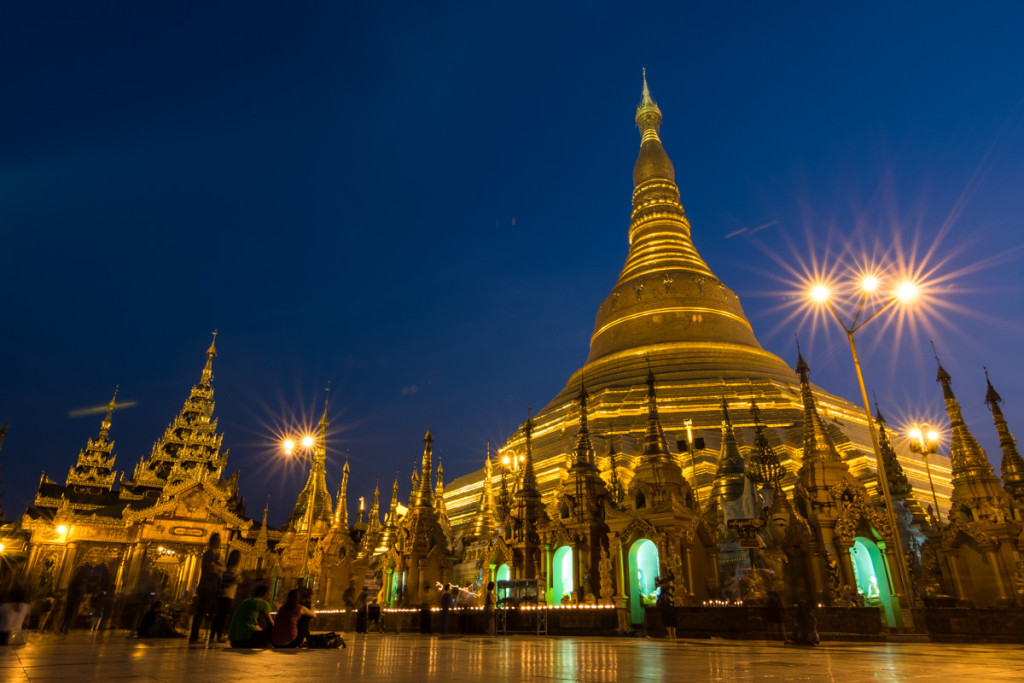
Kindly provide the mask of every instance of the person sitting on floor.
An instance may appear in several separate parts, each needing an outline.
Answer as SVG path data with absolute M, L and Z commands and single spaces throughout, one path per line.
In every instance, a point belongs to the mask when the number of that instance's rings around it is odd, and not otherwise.
M 228 633 L 228 637 L 232 648 L 263 648 L 269 646 L 274 620 L 270 613 L 271 608 L 265 598 L 269 592 L 269 586 L 262 584 L 255 588 L 253 596 L 241 603 L 236 610 L 232 619 Z
M 0 606 L 0 645 L 7 645 L 19 639 L 24 634 L 20 633 L 25 619 L 29 614 L 31 607 L 27 599 L 25 591 L 19 588 L 11 589 L 7 598 Z M 24 644 L 24 640 L 20 640 L 20 644 Z
M 172 618 L 162 611 L 162 601 L 153 601 L 150 610 L 145 613 L 140 621 L 137 631 L 138 638 L 163 638 L 184 637 L 185 634 L 177 632 L 174 627 Z
M 277 612 L 277 617 L 274 621 L 272 632 L 272 640 L 275 647 L 282 648 L 299 648 L 305 639 L 306 634 L 299 631 L 298 624 L 301 617 L 306 616 L 311 618 L 315 617 L 315 611 L 300 603 L 300 593 L 299 589 L 292 589 L 287 595 L 286 601 Z

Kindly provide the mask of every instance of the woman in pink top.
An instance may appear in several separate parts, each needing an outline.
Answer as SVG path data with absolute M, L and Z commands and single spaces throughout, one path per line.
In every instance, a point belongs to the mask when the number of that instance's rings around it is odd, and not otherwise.
M 272 636 L 272 640 L 275 646 L 281 648 L 296 648 L 301 646 L 305 636 L 298 634 L 298 621 L 301 616 L 315 617 L 315 612 L 299 603 L 299 589 L 292 589 L 287 595 L 286 601 L 279 610 L 275 618 Z

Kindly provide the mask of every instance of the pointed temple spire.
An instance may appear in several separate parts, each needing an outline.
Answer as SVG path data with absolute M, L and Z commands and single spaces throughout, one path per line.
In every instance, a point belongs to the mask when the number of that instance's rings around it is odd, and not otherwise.
M 305 532 L 307 524 L 311 524 L 314 533 L 328 530 L 332 525 L 334 520 L 331 498 L 326 482 L 326 437 L 329 424 L 327 413 L 329 402 L 329 385 L 325 392 L 324 409 L 317 428 L 317 433 L 313 441 L 313 449 L 311 465 L 307 482 L 297 500 L 286 527 L 298 531 Z
M 399 473 L 396 469 L 396 477 L 393 484 L 392 495 L 389 505 L 389 509 L 387 514 L 387 518 L 390 524 L 397 524 L 399 493 Z
M 440 455 L 439 453 L 438 462 L 438 466 L 436 480 L 434 503 L 435 508 L 442 519 L 447 520 L 447 512 L 444 499 L 443 468 Z
M 213 417 L 214 405 L 214 391 L 212 385 L 212 362 L 216 354 L 215 345 L 212 341 L 206 353 L 206 360 L 199 383 L 193 387 L 179 414 L 166 429 L 162 437 L 155 443 L 149 456 L 141 459 L 130 479 L 121 483 L 129 489 L 163 489 L 167 484 L 183 481 L 189 478 L 208 477 L 218 481 L 227 463 L 227 452 L 221 453 L 223 435 L 217 433 L 217 419 Z
M 809 380 L 810 369 L 803 356 L 797 340 L 798 359 L 796 370 L 800 378 L 801 393 L 804 409 L 803 436 L 803 462 L 826 461 L 842 462 L 842 459 L 817 411 L 816 405 Z
M 905 500 L 912 492 L 912 486 L 901 465 L 894 449 L 887 434 L 886 423 L 876 400 L 875 404 L 876 410 L 875 419 L 878 427 L 879 441 L 879 447 L 885 472 L 888 482 L 890 492 L 894 500 Z
M 490 445 L 488 442 L 484 471 L 483 488 L 472 528 L 471 537 L 476 539 L 489 538 L 497 533 L 496 506 L 492 483 L 492 463 L 490 455 Z
M 669 452 L 667 447 L 663 430 L 659 419 L 654 375 L 653 370 L 649 369 L 647 380 L 648 389 L 647 394 L 647 400 L 648 414 L 646 431 L 643 441 L 642 453 L 644 458 L 664 459 L 668 457 Z
M 754 425 L 754 446 L 747 460 L 747 475 L 756 482 L 762 485 L 772 485 L 777 487 L 779 481 L 787 473 L 777 453 L 768 441 L 766 427 L 761 420 L 759 407 L 752 397 L 751 402 L 751 412 Z
M 119 389 L 115 387 L 114 394 L 107 406 L 107 412 L 101 423 L 99 433 L 95 439 L 88 439 L 86 447 L 79 452 L 76 464 L 70 468 L 67 478 L 67 486 L 77 485 L 101 487 L 108 490 L 112 489 L 116 476 L 113 469 L 116 457 L 112 452 L 114 442 L 108 439 L 111 426 L 113 413 L 117 407 L 116 398 Z
M 745 484 L 745 464 L 739 449 L 738 443 L 728 410 L 727 402 L 724 397 L 721 402 L 722 422 L 722 441 L 717 470 L 712 486 L 712 500 L 732 500 L 738 498 L 743 493 Z
M 418 478 L 419 486 L 415 502 L 415 507 L 433 507 L 431 487 L 432 459 L 432 449 L 433 437 L 429 425 L 423 440 L 424 448 L 421 465 L 421 471 Z
M 399 483 L 399 471 L 396 469 L 396 474 L 392 489 L 392 494 L 387 513 L 385 514 L 383 532 L 377 547 L 377 552 L 386 552 L 393 546 L 396 539 L 398 527 L 398 505 Z
M 938 364 L 937 382 L 941 384 L 948 417 L 950 421 L 951 440 L 950 453 L 954 489 L 959 480 L 972 477 L 994 478 L 994 473 L 985 453 L 963 420 L 961 409 L 951 386 L 951 377 L 935 356 Z
M 590 437 L 588 423 L 588 394 L 581 379 L 580 393 L 578 399 L 580 414 L 580 421 L 573 456 L 573 466 L 587 466 L 594 467 L 594 448 Z
M 334 525 L 340 529 L 344 530 L 348 530 L 347 490 L 350 471 L 347 459 L 342 467 L 342 476 L 337 496 L 337 506 L 335 512 Z
M 1017 448 L 1015 439 L 1009 430 L 1008 426 L 1000 406 L 1003 401 L 992 385 L 986 367 L 985 371 L 987 386 L 985 401 L 991 411 L 999 438 L 1002 454 L 1001 471 L 1004 488 L 1018 501 L 1024 501 L 1024 461 Z
M 380 511 L 380 495 L 379 480 L 377 481 L 374 492 L 368 520 L 368 534 L 381 528 Z
M 540 494 L 538 490 L 533 458 L 532 447 L 532 442 L 533 420 L 528 411 L 528 419 L 525 426 L 526 431 L 525 435 L 526 451 L 521 484 L 518 497 L 533 497 L 540 498 Z

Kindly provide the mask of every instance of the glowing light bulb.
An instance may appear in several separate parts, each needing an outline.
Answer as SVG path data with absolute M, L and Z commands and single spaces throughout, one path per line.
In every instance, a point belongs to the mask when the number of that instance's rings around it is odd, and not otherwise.
M 830 297 L 830 293 L 827 287 L 819 284 L 812 288 L 811 295 L 813 299 L 819 302 L 824 302 Z
M 916 297 L 917 293 L 917 288 L 915 284 L 911 282 L 905 282 L 898 287 L 896 295 L 901 301 L 909 301 Z
M 3 543 L 0 543 L 0 553 L 2 553 L 3 552 L 5 547 Z
M 863 279 L 861 284 L 864 291 L 867 292 L 871 292 L 878 288 L 879 282 L 877 278 L 873 276 L 868 276 Z
M 920 430 L 916 427 L 909 430 L 908 435 L 912 440 L 919 441 L 921 438 L 922 434 Z
M 934 430 L 930 430 L 928 434 L 928 440 L 934 443 L 939 441 L 940 436 L 938 432 Z
M 313 446 L 314 442 L 314 436 L 306 435 L 302 437 L 301 443 L 303 447 L 308 449 Z
M 64 534 L 68 531 L 68 527 L 66 525 L 62 524 L 57 526 L 56 530 L 58 534 Z
M 295 441 L 289 438 L 285 439 L 282 445 L 286 453 L 290 455 L 293 451 L 295 447 Z

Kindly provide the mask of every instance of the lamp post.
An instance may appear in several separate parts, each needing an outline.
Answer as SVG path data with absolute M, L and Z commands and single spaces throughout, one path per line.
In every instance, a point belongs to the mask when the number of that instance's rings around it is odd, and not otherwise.
M 915 604 L 893 502 L 880 449 L 878 436 L 870 406 L 854 337 L 859 330 L 898 302 L 906 303 L 914 299 L 917 294 L 917 287 L 911 282 L 904 282 L 893 292 L 886 302 L 870 313 L 866 309 L 869 300 L 877 294 L 880 284 L 878 277 L 868 274 L 860 280 L 857 307 L 851 322 L 847 323 L 834 306 L 830 289 L 823 284 L 815 285 L 810 292 L 811 298 L 820 305 L 825 306 L 845 332 L 850 348 L 864 407 L 864 411 L 872 442 L 880 485 L 888 520 L 892 529 L 898 557 L 897 568 L 909 608 L 913 608 Z
M 286 456 L 296 456 L 310 463 L 310 482 L 312 479 L 313 469 L 316 465 L 316 458 L 310 455 L 316 444 L 316 439 L 310 435 L 305 435 L 297 442 L 291 438 L 286 438 L 282 444 Z M 313 484 L 311 492 L 311 496 L 307 503 L 305 522 L 306 531 L 303 558 L 303 580 L 307 588 L 310 582 L 309 571 L 309 548 L 311 541 L 311 535 L 314 509 L 316 501 L 317 487 Z
M 941 521 L 941 513 L 934 486 L 929 463 L 928 456 L 937 453 L 940 436 L 939 432 L 926 423 L 919 424 L 915 423 L 908 433 L 911 451 L 923 455 L 927 475 L 935 507 L 934 511 L 935 521 Z

